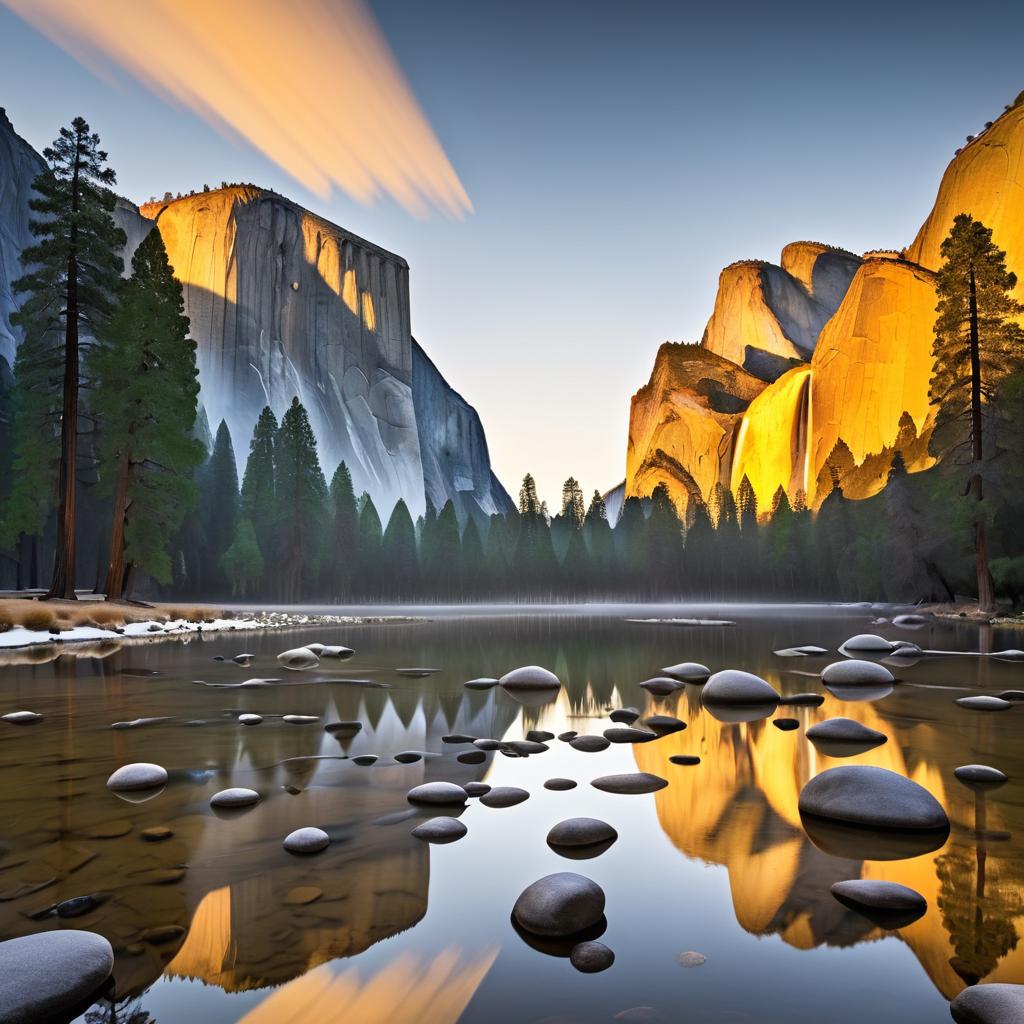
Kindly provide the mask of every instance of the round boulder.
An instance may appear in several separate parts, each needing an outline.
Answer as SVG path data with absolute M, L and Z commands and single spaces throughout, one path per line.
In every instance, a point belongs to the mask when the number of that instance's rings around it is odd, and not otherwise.
M 618 833 L 610 824 L 598 819 L 586 817 L 576 817 L 561 821 L 551 828 L 547 836 L 547 842 L 550 846 L 579 847 L 613 842 L 618 837 Z
M 168 777 L 167 770 L 158 765 L 150 763 L 132 763 L 124 766 L 116 770 L 107 780 L 107 788 L 116 791 L 128 791 L 152 789 L 166 784 Z
M 603 917 L 605 905 L 605 894 L 599 885 L 587 877 L 571 872 L 559 872 L 544 877 L 531 884 L 520 894 L 513 908 L 513 916 L 517 923 L 528 932 L 549 936 L 562 936 L 571 935 L 597 925 Z
M 296 854 L 314 854 L 323 850 L 330 844 L 330 839 L 327 833 L 318 827 L 304 827 L 291 832 L 283 841 L 283 846 L 286 851 Z
M 465 804 L 467 797 L 466 789 L 452 783 L 438 781 L 425 783 L 411 789 L 407 794 L 407 799 L 410 803 L 427 806 L 443 805 L 454 806 L 460 806 Z
M 587 735 L 577 735 L 569 741 L 569 745 L 577 750 L 585 752 L 599 752 L 607 749 L 610 745 L 610 741 L 603 736 Z
M 573 967 L 583 973 L 597 973 L 605 970 L 613 965 L 615 958 L 613 951 L 601 942 L 595 941 L 584 941 L 574 946 L 570 953 L 570 961 Z
M 857 765 L 837 767 L 825 771 L 810 780 L 801 791 L 798 804 L 800 813 L 861 828 L 906 831 L 949 832 L 949 822 L 944 809 L 926 789 L 904 776 L 883 768 Z
M 12 1022 L 63 1021 L 83 1009 L 85 1001 L 96 993 L 111 975 L 114 963 L 113 949 L 106 939 L 91 932 L 67 929 L 40 933 L 16 938 L 0 943 L 0 1010 L 3 1020 Z
M 209 803 L 211 807 L 221 809 L 233 809 L 251 806 L 259 802 L 261 798 L 259 793 L 251 789 L 240 787 L 233 787 L 218 792 L 211 796 Z
M 545 668 L 536 665 L 521 667 L 508 672 L 499 679 L 500 685 L 505 689 L 511 691 L 547 691 L 560 688 L 561 684 L 557 676 Z
M 850 744 L 864 749 L 868 749 L 886 742 L 887 738 L 884 734 L 849 718 L 839 717 L 816 723 L 806 730 L 805 736 L 817 745 L 838 744 Z
M 710 677 L 702 692 L 702 703 L 711 705 L 716 704 L 750 706 L 779 704 L 780 696 L 771 685 L 761 678 L 751 673 L 737 670 L 728 669 L 716 673 Z
M 959 1024 L 1017 1024 L 1024 1019 L 1024 985 L 1003 983 L 990 983 L 971 986 L 963 990 L 950 1004 L 950 1010 L 953 1020 Z
M 315 653 L 308 648 L 302 647 L 283 652 L 277 656 L 277 660 L 286 668 L 295 671 L 302 671 L 317 667 L 319 663 L 319 659 Z
M 831 686 L 873 686 L 890 685 L 896 681 L 888 668 L 876 662 L 851 659 L 840 662 L 836 662 L 825 667 L 820 674 L 821 682 Z
M 711 675 L 710 669 L 703 664 L 691 662 L 684 662 L 672 666 L 666 667 L 661 670 L 664 675 L 681 681 L 699 685 L 707 682 Z
M 443 844 L 453 842 L 467 835 L 467 827 L 462 822 L 455 818 L 443 816 L 433 818 L 418 825 L 411 831 L 411 835 L 424 841 L 436 844 Z
M 923 916 L 927 909 L 927 900 L 916 891 L 898 883 L 876 880 L 855 879 L 837 882 L 831 886 L 831 892 L 835 899 L 844 905 L 860 913 L 882 927 L 891 929 L 904 927 Z
M 842 645 L 841 650 L 855 652 L 885 653 L 892 651 L 893 643 L 875 634 L 859 634 L 850 638 Z

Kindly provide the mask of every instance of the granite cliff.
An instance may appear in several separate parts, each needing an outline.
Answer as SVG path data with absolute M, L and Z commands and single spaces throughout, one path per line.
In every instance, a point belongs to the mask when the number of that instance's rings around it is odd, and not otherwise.
M 184 286 L 186 309 L 197 346 L 202 411 L 209 423 L 227 422 L 242 471 L 252 430 L 262 406 L 269 404 L 280 418 L 296 394 L 305 405 L 319 443 L 321 462 L 328 479 L 341 459 L 347 461 L 357 491 L 368 490 L 385 519 L 398 498 L 404 498 L 414 516 L 424 511 L 428 495 L 438 508 L 451 497 L 461 513 L 506 511 L 512 504 L 491 471 L 483 429 L 475 410 L 451 389 L 412 338 L 407 264 L 404 259 L 321 218 L 276 193 L 250 186 L 232 186 L 138 207 L 119 199 L 114 217 L 127 235 L 126 267 L 137 245 L 154 226 L 160 231 L 176 274 Z M 12 362 L 18 340 L 7 319 L 18 304 L 9 284 L 21 274 L 20 252 L 27 242 L 31 182 L 44 163 L 4 117 L 0 119 L 0 356 Z
M 1024 94 L 957 152 L 943 176 L 934 207 L 912 244 L 904 251 L 871 251 L 862 257 L 818 243 L 798 242 L 784 247 L 779 265 L 752 259 L 732 264 L 722 272 L 713 312 L 700 344 L 666 344 L 659 349 L 650 381 L 632 397 L 625 494 L 643 496 L 664 482 L 681 510 L 695 497 L 707 501 L 716 482 L 736 489 L 746 475 L 763 510 L 781 485 L 792 499 L 801 491 L 810 505 L 817 505 L 833 486 L 829 458 L 840 441 L 851 451 L 854 464 L 841 479 L 848 497 L 868 497 L 882 488 L 893 453 L 900 449 L 911 471 L 928 468 L 927 440 L 935 416 L 928 399 L 935 303 L 934 274 L 941 261 L 939 248 L 957 213 L 968 212 L 992 228 L 995 241 L 1006 250 L 1008 266 L 1024 279 Z

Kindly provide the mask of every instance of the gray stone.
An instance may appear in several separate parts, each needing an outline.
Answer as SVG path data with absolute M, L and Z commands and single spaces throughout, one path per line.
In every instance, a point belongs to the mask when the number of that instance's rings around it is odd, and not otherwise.
M 995 789 L 1005 784 L 1008 780 L 1007 775 L 998 769 L 980 764 L 972 764 L 954 768 L 954 776 L 962 783 L 970 788 L 983 789 Z
M 538 666 L 527 666 L 518 668 L 507 673 L 500 678 L 499 683 L 504 689 L 512 691 L 546 691 L 560 688 L 561 684 L 557 676 L 545 668 Z
M 850 638 L 840 647 L 841 651 L 880 653 L 890 652 L 894 645 L 889 641 L 875 634 L 859 634 Z
M 989 712 L 996 711 L 1005 711 L 1013 707 L 1012 703 L 999 697 L 984 695 L 960 697 L 954 702 L 962 707 L 972 710 Z
M 247 726 L 255 726 L 260 724 L 264 721 L 261 715 L 253 713 L 242 713 L 237 719 L 240 724 Z
M 687 729 L 687 724 L 675 716 L 659 715 L 652 715 L 644 720 L 644 724 L 657 735 L 666 735 Z
M 295 714 L 284 714 L 282 721 L 291 725 L 304 725 L 316 723 L 319 719 L 318 716 Z
M 319 657 L 307 648 L 303 647 L 285 651 L 278 655 L 277 659 L 284 667 L 294 671 L 302 671 L 317 667 L 319 663 Z
M 402 751 L 394 755 L 394 760 L 399 763 L 406 764 L 417 763 L 423 759 L 423 755 L 417 751 Z
M 635 743 L 648 742 L 657 738 L 657 734 L 650 731 L 624 726 L 615 726 L 604 730 L 603 736 L 613 743 Z
M 473 741 L 474 746 L 483 751 L 491 751 L 499 749 L 502 745 L 502 741 L 491 738 L 481 738 Z
M 342 660 L 346 660 L 354 656 L 355 651 L 348 647 L 340 645 L 327 645 L 322 647 L 318 657 L 325 658 L 333 658 Z
M 464 764 L 474 765 L 483 763 L 486 759 L 486 753 L 482 750 L 477 749 L 460 753 L 457 757 L 458 762 Z
M 598 973 L 611 967 L 616 957 L 611 949 L 599 941 L 585 941 L 574 946 L 570 953 L 570 962 L 574 968 L 583 973 Z
M 527 791 L 517 787 L 504 786 L 492 787 L 489 792 L 480 797 L 480 802 L 486 806 L 494 808 L 505 808 L 514 806 L 527 800 L 530 796 Z
M 513 908 L 513 915 L 518 924 L 527 931 L 538 935 L 555 936 L 572 935 L 601 923 L 605 906 L 605 894 L 599 885 L 590 879 L 572 872 L 559 872 L 544 877 L 529 885 L 520 895 Z
M 564 846 L 573 847 L 609 843 L 618 838 L 618 833 L 610 824 L 598 819 L 587 817 L 576 817 L 563 820 L 552 827 L 547 836 L 547 843 L 552 846 Z
M 568 742 L 580 734 L 574 730 L 570 730 L 558 734 L 558 739 L 563 742 Z
M 378 756 L 373 754 L 361 754 L 353 757 L 352 760 L 353 764 L 360 766 L 371 766 L 378 760 Z
M 134 763 L 123 766 L 115 771 L 108 779 L 106 784 L 109 789 L 116 791 L 131 791 L 152 789 L 166 784 L 168 777 L 167 770 L 158 765 L 150 763 Z
M 609 719 L 614 722 L 629 725 L 636 721 L 640 716 L 639 710 L 633 707 L 619 709 L 613 710 L 609 715 Z
M 780 705 L 791 706 L 821 706 L 825 699 L 824 695 L 817 693 L 799 693 L 794 695 L 783 697 L 780 701 Z
M 468 782 L 463 787 L 468 797 L 479 797 L 490 791 L 491 786 L 481 782 Z
M 703 688 L 701 699 L 704 704 L 740 705 L 745 706 L 770 705 L 777 704 L 781 698 L 770 684 L 756 675 L 743 671 L 728 669 L 713 674 Z
M 463 684 L 466 688 L 476 690 L 488 690 L 499 684 L 497 678 L 487 678 L 483 677 L 467 681 Z
M 669 758 L 670 763 L 682 766 L 693 766 L 699 764 L 702 759 L 696 755 L 671 755 Z
M 678 954 L 676 959 L 680 966 L 690 969 L 702 966 L 707 960 L 706 955 L 695 951 L 685 951 Z
M 546 744 L 531 740 L 513 740 L 502 743 L 502 749 L 509 750 L 520 756 L 526 756 L 543 753 L 550 749 Z
M 436 781 L 422 784 L 410 790 L 407 794 L 407 798 L 410 803 L 429 806 L 438 805 L 464 805 L 467 798 L 466 790 L 459 786 L 449 782 Z
M 851 659 L 827 665 L 819 675 L 825 685 L 836 686 L 852 686 L 865 685 L 870 686 L 889 685 L 895 682 L 893 675 L 885 666 L 876 662 Z
M 918 918 L 927 910 L 927 900 L 917 892 L 903 885 L 888 881 L 856 879 L 837 882 L 831 886 L 831 894 L 842 903 L 855 909 L 900 913 L 907 912 L 914 913 Z
M 711 672 L 709 668 L 703 664 L 692 662 L 684 662 L 661 669 L 663 675 L 685 682 L 696 684 L 703 684 L 709 679 Z
M 603 776 L 591 781 L 591 785 L 595 788 L 605 792 L 630 795 L 652 793 L 668 786 L 667 780 L 653 774 L 644 772 L 636 772 Z
M 681 681 L 666 676 L 664 677 L 656 677 L 643 681 L 639 685 L 650 693 L 655 696 L 667 696 L 684 688 L 685 684 Z
M 569 745 L 577 750 L 585 752 L 599 752 L 607 749 L 610 745 L 610 741 L 603 736 L 587 735 L 578 735 L 569 741 Z
M 870 728 L 855 720 L 839 717 L 816 723 L 807 729 L 805 735 L 814 742 L 825 741 L 823 742 L 879 745 L 887 741 L 885 734 Z
M 1024 985 L 1003 983 L 990 983 L 971 986 L 963 990 L 951 1003 L 950 1010 L 953 1020 L 959 1024 L 1020 1024 L 1024 1019 Z
M 906 628 L 918 628 L 928 624 L 931 620 L 928 616 L 917 614 L 902 614 L 895 616 L 892 620 L 892 624 Z
M 286 851 L 297 854 L 314 854 L 323 850 L 330 844 L 330 839 L 327 833 L 320 828 L 312 827 L 303 827 L 292 832 L 284 839 L 283 846 Z
M 576 781 L 565 778 L 553 778 L 545 781 L 544 788 L 551 791 L 568 791 L 577 788 Z
M 49 1021 L 63 1021 L 84 1008 L 82 1004 L 99 990 L 111 975 L 114 963 L 113 948 L 105 938 L 88 931 L 63 929 L 16 938 L 0 943 L 0 1018 L 8 1024 L 42 1024 Z
M 549 731 L 541 730 L 529 730 L 525 737 L 527 741 L 542 743 L 555 739 L 555 735 Z
M 211 796 L 209 802 L 211 807 L 222 809 L 231 809 L 252 806 L 261 800 L 260 794 L 254 790 L 242 787 L 233 787 L 218 792 Z
M 33 712 L 24 710 L 20 710 L 3 715 L 2 720 L 13 724 L 22 725 L 33 724 L 43 720 L 43 715 Z
M 943 808 L 926 789 L 909 779 L 887 769 L 859 765 L 831 768 L 811 779 L 803 788 L 799 797 L 799 809 L 802 813 L 862 828 L 907 831 L 949 831 L 949 821 Z
M 441 844 L 453 842 L 467 835 L 467 827 L 462 822 L 455 818 L 447 816 L 433 818 L 416 826 L 410 833 L 414 837 L 430 843 Z
M 362 730 L 362 723 L 357 721 L 342 721 L 340 722 L 330 723 L 324 726 L 324 730 L 332 735 L 344 738 L 353 736 Z

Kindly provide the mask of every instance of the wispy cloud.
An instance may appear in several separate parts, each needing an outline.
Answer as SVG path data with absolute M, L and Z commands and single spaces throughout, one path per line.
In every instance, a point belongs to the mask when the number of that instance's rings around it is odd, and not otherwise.
M 101 72 L 104 62 L 114 62 L 151 89 L 186 106 L 214 125 L 242 137 L 322 198 L 338 187 L 365 204 L 386 192 L 416 216 L 426 216 L 431 206 L 457 219 L 473 209 L 469 198 L 363 0 L 0 0 L 82 63 Z

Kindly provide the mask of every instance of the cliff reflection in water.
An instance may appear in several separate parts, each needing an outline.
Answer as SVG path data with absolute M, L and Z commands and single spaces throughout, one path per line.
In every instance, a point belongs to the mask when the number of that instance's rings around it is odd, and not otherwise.
M 828 702 L 821 708 L 781 707 L 776 715 L 799 718 L 800 732 L 783 732 L 765 720 L 739 724 L 722 723 L 701 710 L 696 687 L 657 709 L 687 721 L 688 730 L 634 748 L 638 768 L 668 777 L 672 785 L 654 795 L 661 828 L 682 853 L 727 868 L 736 920 L 753 934 L 776 934 L 793 947 L 847 946 L 892 935 L 839 903 L 829 893 L 833 882 L 854 878 L 885 880 L 907 885 L 928 899 L 928 914 L 895 933 L 910 947 L 940 992 L 949 999 L 978 980 L 1024 982 L 1024 867 L 1021 860 L 1024 821 L 1019 803 L 1003 803 L 1001 792 L 976 794 L 953 779 L 953 768 L 975 759 L 993 758 L 1012 778 L 1024 770 L 1021 748 L 1010 741 L 1009 723 L 983 715 L 968 716 L 954 705 L 948 692 L 899 685 L 881 708 L 870 702 Z M 803 830 L 797 804 L 800 790 L 811 777 L 832 766 L 851 763 L 879 766 L 907 776 L 931 792 L 948 811 L 953 827 L 949 841 L 937 852 L 901 859 L 861 860 L 854 849 L 844 858 L 842 844 L 819 850 Z M 814 722 L 843 715 L 888 735 L 888 743 L 842 760 L 822 754 L 802 734 Z M 677 768 L 667 761 L 672 754 L 697 754 L 703 759 L 699 768 Z M 773 685 L 790 694 L 800 689 L 785 674 L 764 672 Z

